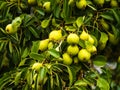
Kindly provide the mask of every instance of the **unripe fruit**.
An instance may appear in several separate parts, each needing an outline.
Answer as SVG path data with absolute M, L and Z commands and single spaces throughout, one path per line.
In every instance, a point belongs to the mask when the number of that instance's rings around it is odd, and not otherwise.
M 63 64 L 70 65 L 72 64 L 72 59 L 68 53 L 65 53 L 62 55 L 63 59 Z
M 78 54 L 79 50 L 78 46 L 76 45 L 72 46 L 74 45 L 69 45 L 67 48 L 67 53 L 71 55 L 73 55 L 73 56 Z
M 6 33 L 11 34 L 13 34 L 17 32 L 16 29 L 15 31 L 12 25 L 13 24 L 8 24 L 5 29 Z
M 107 23 L 104 19 L 101 19 L 100 22 L 104 30 L 108 30 L 109 29 L 109 25 Z
M 54 30 L 52 31 L 51 31 L 49 35 L 49 39 L 55 41 L 59 40 L 63 37 L 62 36 L 61 30 Z
M 50 12 L 51 10 L 51 2 L 47 1 L 49 2 L 45 2 L 43 5 L 43 7 L 46 12 Z
M 42 63 L 39 63 L 37 62 L 33 64 L 32 69 L 32 70 L 39 71 L 42 66 Z
M 75 64 L 78 64 L 79 62 L 79 61 L 78 57 L 74 57 L 73 59 Z
M 38 2 L 35 0 L 28 0 L 28 4 L 30 5 L 34 5 Z
M 43 51 L 47 49 L 49 41 L 49 39 L 44 39 L 46 40 L 41 40 L 39 46 L 39 50 Z
M 76 1 L 76 7 L 79 9 L 84 9 L 85 8 L 87 4 L 86 0 L 81 0 L 79 1 L 80 2 Z
M 94 2 L 98 5 L 103 6 L 103 5 L 105 2 L 105 0 L 94 0 Z
M 54 45 L 52 42 L 49 42 L 48 45 L 48 49 L 52 49 Z
M 110 4 L 112 8 L 113 7 L 118 7 L 118 3 L 117 0 L 111 0 Z
M 89 36 L 90 35 L 83 30 L 81 34 L 80 35 L 80 39 L 83 40 L 88 40 Z
M 74 33 L 70 33 L 67 37 L 67 42 L 70 44 L 78 44 L 79 43 L 79 39 L 78 35 Z
M 90 60 L 91 55 L 90 51 L 89 53 L 86 49 L 81 49 L 78 54 L 78 57 L 80 61 L 86 61 Z
M 92 35 L 89 35 L 88 40 L 91 44 L 94 44 L 94 39 L 90 36 Z
M 86 47 L 87 51 L 90 51 L 88 52 L 93 53 L 97 51 L 96 47 L 94 45 L 90 45 Z
M 69 0 L 68 5 L 73 6 L 74 2 L 74 0 Z

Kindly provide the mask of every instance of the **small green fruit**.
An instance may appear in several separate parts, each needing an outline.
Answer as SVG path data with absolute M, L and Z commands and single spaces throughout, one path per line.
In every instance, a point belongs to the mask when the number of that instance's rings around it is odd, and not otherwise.
M 73 60 L 74 60 L 74 64 L 78 64 L 79 62 L 79 61 L 78 57 L 74 57 Z
M 90 36 L 92 35 L 89 35 L 88 40 L 91 44 L 94 44 L 94 39 Z
M 94 45 L 90 45 L 86 47 L 87 51 L 91 52 L 89 53 L 93 53 L 97 52 L 97 50 L 95 46 Z
M 46 40 L 41 40 L 39 46 L 39 50 L 43 51 L 47 49 L 49 41 L 49 39 L 44 39 Z
M 109 26 L 105 20 L 103 19 L 101 19 L 100 22 L 104 30 L 109 30 Z
M 114 45 L 118 44 L 119 40 L 119 39 L 114 36 L 116 35 L 109 33 L 111 32 L 108 32 L 109 42 Z
M 111 0 L 110 5 L 112 7 L 118 7 L 118 3 L 117 0 Z
M 73 6 L 74 4 L 74 0 L 69 0 L 68 5 Z
M 42 66 L 43 66 L 42 63 L 39 63 L 37 62 L 32 65 L 32 70 L 39 71 Z
M 52 31 L 51 31 L 49 35 L 49 39 L 55 41 L 59 40 L 63 37 L 62 36 L 61 30 L 54 30 Z
M 45 2 L 43 5 L 43 7 L 46 12 L 50 12 L 51 10 L 51 2 L 47 1 L 49 2 Z
M 62 55 L 63 59 L 63 64 L 70 65 L 72 64 L 72 59 L 68 53 L 65 53 Z
M 78 57 L 80 61 L 86 61 L 90 60 L 91 55 L 90 51 L 89 53 L 86 49 L 81 49 L 78 54 Z
M 87 4 L 86 0 L 81 0 L 79 1 L 80 2 L 76 1 L 76 7 L 79 9 L 85 9 L 87 5 Z
M 83 30 L 81 34 L 80 35 L 80 39 L 83 40 L 88 40 L 89 36 L 90 35 Z
M 105 2 L 105 0 L 94 0 L 94 2 L 98 5 L 103 6 L 103 5 Z
M 48 49 L 52 49 L 54 45 L 53 42 L 49 42 L 48 45 Z
M 69 45 L 67 48 L 67 53 L 74 56 L 75 55 L 77 55 L 79 51 L 79 49 L 77 45 Z
M 30 5 L 34 5 L 38 2 L 35 0 L 28 0 L 28 4 Z
M 74 33 L 70 33 L 67 37 L 67 42 L 70 44 L 78 44 L 79 42 L 79 36 L 78 35 Z
M 13 34 L 17 32 L 18 31 L 14 29 L 12 25 L 13 24 L 8 24 L 5 29 L 6 33 L 11 34 Z

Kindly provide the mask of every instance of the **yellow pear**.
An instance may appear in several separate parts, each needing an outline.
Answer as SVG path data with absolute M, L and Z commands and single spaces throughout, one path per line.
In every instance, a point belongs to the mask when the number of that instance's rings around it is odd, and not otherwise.
M 62 55 L 63 59 L 63 64 L 70 65 L 72 64 L 72 59 L 68 53 L 65 53 Z
M 69 45 L 67 48 L 67 53 L 74 56 L 75 55 L 77 55 L 79 51 L 79 47 L 76 45 Z
M 67 42 L 70 44 L 78 44 L 79 42 L 79 36 L 78 35 L 74 33 L 70 33 L 67 37 Z
M 87 4 L 86 0 L 79 0 L 81 1 L 76 1 L 76 7 L 79 9 L 85 9 L 87 5 Z
M 49 35 L 49 39 L 55 41 L 60 40 L 62 38 L 62 34 L 61 30 L 54 30 L 52 31 L 51 31 Z
M 51 2 L 48 1 L 44 3 L 43 6 L 43 7 L 46 12 L 50 12 L 51 10 Z
M 80 39 L 83 40 L 88 40 L 89 36 L 89 34 L 83 30 L 81 34 L 80 35 Z
M 41 40 L 39 46 L 39 50 L 43 51 L 47 49 L 49 41 L 49 39 L 44 39 L 46 40 Z
M 18 31 L 14 29 L 12 25 L 13 24 L 8 24 L 5 29 L 6 33 L 11 34 L 13 34 L 17 32 Z

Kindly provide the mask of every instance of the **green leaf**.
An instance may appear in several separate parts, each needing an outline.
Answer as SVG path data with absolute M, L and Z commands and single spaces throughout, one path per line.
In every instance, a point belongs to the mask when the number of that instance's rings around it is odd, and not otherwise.
M 76 30 L 77 29 L 73 26 L 65 26 L 66 31 L 70 31 L 75 32 Z
M 73 83 L 73 74 L 71 69 L 68 65 L 67 68 L 69 76 L 69 86 L 71 87 Z
M 36 29 L 31 26 L 28 27 L 28 28 L 31 32 L 36 38 L 39 38 L 39 36 L 37 32 L 36 33 Z
M 35 11 L 41 15 L 44 16 L 45 15 L 44 11 L 40 9 L 36 9 Z
M 119 25 L 120 23 L 120 18 L 117 12 L 118 11 L 116 11 L 113 9 L 111 9 L 116 20 Z
M 84 16 L 82 17 L 78 17 L 76 21 L 75 20 L 76 25 L 80 28 L 83 23 L 85 17 Z
M 15 81 L 14 79 L 15 83 L 15 85 L 18 85 L 19 83 L 19 81 L 21 77 L 22 72 L 18 72 L 15 77 Z
M 11 41 L 9 41 L 9 50 L 11 54 L 13 51 L 13 49 Z
M 74 84 L 74 85 L 81 86 L 87 86 L 87 83 L 83 80 L 77 80 Z
M 47 68 L 45 67 L 41 67 L 39 72 L 38 79 L 40 84 L 43 84 L 44 82 L 44 80 L 46 76 L 47 72 Z
M 39 48 L 39 45 L 40 41 L 33 41 L 32 43 L 31 52 L 37 53 Z
M 112 15 L 108 14 L 104 14 L 100 15 L 102 18 L 112 21 L 114 21 L 114 19 Z
M 45 59 L 45 55 L 32 52 L 29 54 L 30 57 L 36 60 L 44 61 L 43 60 Z
M 32 72 L 32 70 L 28 70 L 26 76 L 28 85 L 30 85 L 31 86 L 33 81 Z
M 94 59 L 93 64 L 97 66 L 104 66 L 106 64 L 106 60 L 107 61 L 105 56 L 101 55 L 97 55 Z
M 108 35 L 106 33 L 102 32 L 101 33 L 101 34 L 99 42 L 99 49 L 102 50 L 105 48 L 108 40 Z
M 21 57 L 24 58 L 28 56 L 30 51 L 31 50 L 27 47 L 26 47 L 23 52 Z
M 48 52 L 49 53 L 54 57 L 56 58 L 60 58 L 60 53 L 54 49 L 49 49 Z
M 97 85 L 100 89 L 101 90 L 110 90 L 110 87 L 108 82 L 104 79 L 100 77 L 99 77 L 97 81 Z
M 48 19 L 49 20 L 46 19 L 41 22 L 41 27 L 44 28 L 48 27 L 49 25 L 50 20 Z

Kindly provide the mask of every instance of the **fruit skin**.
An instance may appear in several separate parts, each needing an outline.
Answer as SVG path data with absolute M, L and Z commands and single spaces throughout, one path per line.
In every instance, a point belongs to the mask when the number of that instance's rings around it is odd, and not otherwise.
M 47 1 L 49 2 L 45 2 L 43 5 L 43 7 L 46 12 L 50 12 L 51 10 L 51 2 Z
M 86 0 L 82 0 L 78 1 L 80 2 L 76 1 L 76 7 L 79 9 L 85 9 L 87 4 Z
M 80 35 L 80 39 L 83 40 L 88 40 L 89 36 L 90 35 L 83 30 L 81 34 Z
M 100 22 L 104 30 L 109 30 L 109 26 L 105 20 L 103 19 L 101 19 Z
M 84 62 L 85 61 L 91 60 L 90 59 L 91 55 L 90 51 L 89 53 L 86 49 L 81 49 L 78 54 L 78 56 L 79 60 Z
M 119 39 L 114 36 L 115 35 L 109 32 L 106 33 L 108 33 L 109 41 L 110 43 L 114 45 L 118 44 L 119 40 Z
M 54 30 L 52 31 L 51 31 L 49 35 L 49 39 L 55 41 L 59 40 L 63 37 L 62 36 L 61 30 Z
M 67 48 L 67 53 L 71 55 L 73 55 L 73 56 L 78 54 L 79 50 L 78 46 L 76 45 L 72 46 L 74 45 L 69 45 Z
M 13 34 L 17 32 L 18 31 L 14 29 L 12 25 L 13 24 L 8 24 L 5 29 L 6 33 L 11 34 Z
M 98 5 L 103 6 L 103 5 L 105 2 L 105 0 L 94 0 L 94 2 Z
M 70 33 L 67 37 L 67 42 L 70 44 L 78 44 L 79 42 L 79 36 L 78 35 L 74 33 Z
M 88 40 L 91 44 L 94 44 L 94 39 L 90 36 L 92 35 L 89 35 Z
M 118 7 L 118 3 L 117 0 L 111 0 L 110 5 L 112 7 Z
M 74 60 L 74 64 L 78 64 L 79 62 L 79 61 L 78 57 L 74 57 L 73 60 Z
M 37 62 L 32 65 L 32 70 L 39 71 L 42 66 L 43 66 L 42 63 Z
M 52 49 L 54 45 L 53 42 L 49 42 L 48 45 L 48 49 Z
M 39 46 L 39 50 L 43 51 L 47 49 L 49 41 L 49 39 L 44 39 L 46 40 L 41 40 Z
M 97 48 L 93 45 L 90 45 L 86 47 L 87 51 L 91 52 L 89 53 L 93 53 L 97 52 Z
M 38 2 L 35 0 L 28 0 L 28 4 L 30 5 L 34 5 Z
M 63 59 L 63 64 L 70 65 L 72 64 L 72 59 L 68 53 L 65 53 L 62 55 Z

